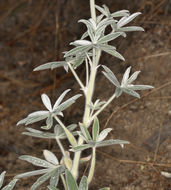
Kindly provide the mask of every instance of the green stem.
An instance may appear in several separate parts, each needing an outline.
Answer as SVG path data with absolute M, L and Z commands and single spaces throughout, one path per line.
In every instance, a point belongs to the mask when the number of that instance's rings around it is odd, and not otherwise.
M 60 174 L 64 187 L 65 190 L 68 190 L 67 184 L 65 179 L 63 175 L 64 174 Z
M 85 88 L 83 84 L 79 78 L 77 74 L 70 63 L 68 61 L 67 63 L 72 73 L 80 86 L 83 91 L 84 91 Z
M 66 157 L 66 153 L 62 144 L 59 138 L 56 138 L 57 143 L 64 157 Z
M 96 117 L 110 104 L 116 96 L 114 93 L 105 104 L 93 115 L 89 121 L 89 126 L 91 123 L 95 118 Z
M 90 5 L 91 15 L 92 19 L 96 22 L 96 17 L 95 4 L 95 0 L 90 0 Z
M 96 156 L 96 149 L 94 146 L 92 150 L 92 155 L 91 164 L 88 176 L 88 182 L 89 184 L 92 180 L 94 175 L 95 168 Z
M 68 130 L 61 120 L 56 116 L 53 117 L 56 119 L 57 123 L 58 122 L 65 132 L 66 135 L 69 141 L 72 146 L 76 146 L 77 144 L 77 142 L 75 138 L 72 133 Z
M 83 123 L 84 123 L 86 127 L 88 127 L 90 116 L 90 106 L 89 106 L 92 101 L 93 92 L 94 92 L 95 81 L 97 69 L 97 67 L 101 53 L 101 51 L 96 49 L 97 48 L 93 48 L 93 59 L 91 67 L 91 71 L 88 85 L 86 86 L 85 99 L 86 97 L 85 105 L 85 109 L 83 119 Z M 77 178 L 78 176 L 79 160 L 80 162 L 81 151 L 79 151 L 75 153 L 73 163 L 72 169 L 71 171 L 74 178 Z M 90 6 L 92 19 L 93 19 L 96 21 L 95 1 L 96 0 L 90 0 Z M 80 136 L 78 140 L 78 145 L 82 145 L 84 141 Z

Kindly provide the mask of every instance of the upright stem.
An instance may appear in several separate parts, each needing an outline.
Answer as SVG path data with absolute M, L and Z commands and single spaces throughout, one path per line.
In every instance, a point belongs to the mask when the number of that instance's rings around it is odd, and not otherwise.
M 83 123 L 84 123 L 86 127 L 88 127 L 90 116 L 90 103 L 92 102 L 92 98 L 94 90 L 95 80 L 97 69 L 97 67 L 101 53 L 101 51 L 96 49 L 97 48 L 93 48 L 93 63 L 91 67 L 91 70 L 89 82 L 86 89 L 85 95 L 86 99 L 85 104 L 85 109 L 83 119 Z M 75 153 L 73 163 L 72 169 L 71 171 L 73 176 L 76 178 L 78 177 L 78 172 L 79 164 L 81 153 L 81 151 L 79 151 Z M 95 4 L 95 0 L 90 0 L 90 5 L 91 15 L 92 19 L 96 22 L 96 17 Z M 79 145 L 83 144 L 84 140 L 80 137 L 79 136 L 78 145 Z
M 91 15 L 92 19 L 96 22 L 96 17 L 95 4 L 95 0 L 90 0 L 90 5 Z

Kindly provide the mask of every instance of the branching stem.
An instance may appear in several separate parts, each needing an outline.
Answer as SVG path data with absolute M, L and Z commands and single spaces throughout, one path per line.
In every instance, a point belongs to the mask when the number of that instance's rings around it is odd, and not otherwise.
M 57 143 L 64 157 L 66 157 L 66 153 L 62 144 L 59 138 L 56 138 Z
M 75 71 L 72 66 L 68 61 L 67 63 L 72 73 L 80 86 L 83 91 L 85 90 L 85 88 L 83 84 Z
M 96 74 L 97 70 L 97 66 L 100 58 L 101 52 L 101 51 L 95 48 L 93 48 L 93 56 L 91 68 L 91 71 L 88 86 L 87 84 L 86 88 L 85 99 L 86 97 L 85 105 L 85 109 L 83 119 L 83 123 L 84 123 L 86 127 L 88 127 L 90 116 L 90 105 L 92 101 L 92 98 L 94 90 Z M 73 176 L 76 178 L 78 177 L 78 172 L 79 164 L 81 153 L 81 151 L 79 151 L 75 153 L 73 163 L 72 169 L 71 171 Z M 92 19 L 96 22 L 96 17 L 95 4 L 95 0 L 90 0 L 90 5 L 91 15 Z M 83 144 L 84 140 L 80 137 L 79 136 L 78 145 L 79 145 Z
M 91 123 L 94 119 L 96 117 L 110 104 L 113 100 L 114 98 L 115 100 L 116 96 L 114 93 L 105 104 L 93 115 L 89 121 L 90 123 L 88 124 L 92 124 Z

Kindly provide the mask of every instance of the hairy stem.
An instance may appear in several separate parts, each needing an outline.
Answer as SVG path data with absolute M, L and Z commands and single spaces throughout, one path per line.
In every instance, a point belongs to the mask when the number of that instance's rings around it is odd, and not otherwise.
M 88 85 L 86 87 L 85 98 L 86 96 L 85 105 L 85 109 L 83 119 L 83 123 L 84 123 L 86 127 L 88 127 L 90 116 L 90 106 L 89 106 L 92 101 L 92 98 L 94 90 L 96 74 L 97 70 L 97 66 L 100 58 L 101 52 L 102 51 L 95 49 L 97 48 L 93 48 L 93 58 L 91 67 L 91 71 Z M 71 171 L 73 176 L 76 178 L 78 177 L 79 161 L 80 161 L 81 151 L 79 151 L 75 153 L 73 163 L 72 169 Z M 92 19 L 96 22 L 96 17 L 95 4 L 95 0 L 90 0 L 90 7 Z M 82 145 L 84 141 L 81 137 L 79 137 L 78 144 L 78 145 Z
M 92 124 L 91 123 L 95 118 L 96 117 L 110 104 L 113 100 L 113 98 L 114 100 L 116 96 L 114 93 L 105 104 L 93 115 L 89 121 L 90 123 L 88 124 Z
M 64 157 L 66 157 L 66 154 L 63 146 L 59 138 L 56 138 L 57 143 Z
M 90 5 L 91 15 L 92 19 L 96 22 L 96 17 L 95 4 L 95 0 L 90 0 Z
M 88 176 L 88 182 L 89 184 L 92 180 L 94 175 L 95 168 L 96 156 L 96 149 L 94 146 L 92 150 L 92 155 L 91 164 Z
M 72 66 L 68 61 L 67 63 L 72 73 L 80 86 L 83 91 L 84 91 L 85 88 L 83 84 L 75 71 Z
M 63 186 L 64 184 L 64 189 L 67 190 L 68 190 L 67 184 L 63 174 L 60 174 L 60 176 L 62 180 Z

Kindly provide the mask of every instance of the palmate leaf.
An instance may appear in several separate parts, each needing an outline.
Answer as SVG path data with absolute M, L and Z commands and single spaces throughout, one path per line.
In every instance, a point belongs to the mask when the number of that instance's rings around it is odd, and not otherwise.
M 30 114 L 24 119 L 20 120 L 17 124 L 17 125 L 22 124 L 28 125 L 42 120 L 46 119 L 46 126 L 42 126 L 43 129 L 47 130 L 51 128 L 53 124 L 53 117 L 57 116 L 58 115 L 63 116 L 62 110 L 63 111 L 74 103 L 81 95 L 82 94 L 78 94 L 74 96 L 62 103 L 61 102 L 66 94 L 70 89 L 69 89 L 65 91 L 64 91 L 57 101 L 56 102 L 52 110 L 52 107 L 51 102 L 49 98 L 46 94 L 42 94 L 41 99 L 42 97 L 42 101 L 45 106 L 49 111 L 37 111 Z

